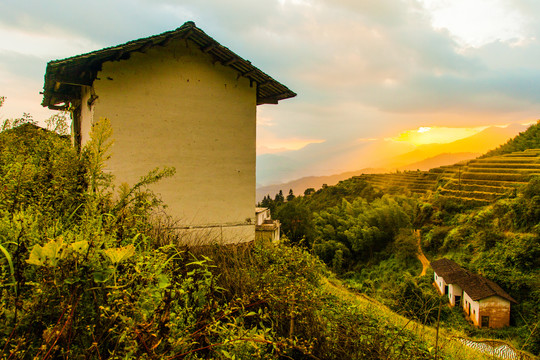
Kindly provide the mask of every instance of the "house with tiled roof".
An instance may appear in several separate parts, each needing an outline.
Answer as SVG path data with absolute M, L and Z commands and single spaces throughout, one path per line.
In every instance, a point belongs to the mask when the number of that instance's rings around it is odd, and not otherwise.
M 49 61 L 46 70 L 42 105 L 54 109 L 69 110 L 72 115 L 72 132 L 74 145 L 81 146 L 88 142 L 92 125 L 101 118 L 109 118 L 113 132 L 112 158 L 107 162 L 107 171 L 114 175 L 116 184 L 136 184 L 141 177 L 157 167 L 176 167 L 176 175 L 153 185 L 152 189 L 161 196 L 175 222 L 175 227 L 185 238 L 207 242 L 239 242 L 255 240 L 255 219 L 256 105 L 273 104 L 296 95 L 293 91 L 209 36 L 192 22 L 187 22 L 175 30 L 61 60 Z
M 508 326 L 510 322 L 511 303 L 516 303 L 516 301 L 498 285 L 492 281 L 481 276 L 470 272 L 466 270 L 450 259 L 443 258 L 438 260 L 431 262 L 431 266 L 434 271 L 434 281 L 437 288 L 441 294 L 448 295 L 450 306 L 461 306 L 467 317 L 471 320 L 473 324 L 479 327 L 485 327 L 496 328 Z

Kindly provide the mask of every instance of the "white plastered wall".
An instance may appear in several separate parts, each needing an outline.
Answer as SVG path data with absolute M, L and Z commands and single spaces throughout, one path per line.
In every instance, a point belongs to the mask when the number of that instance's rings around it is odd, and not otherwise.
M 468 294 L 464 291 L 463 294 L 463 301 L 462 299 L 463 308 L 466 314 L 468 314 L 471 319 L 475 325 L 479 326 L 479 302 L 477 301 L 472 300 Z M 469 308 L 469 303 L 470 305 L 470 315 L 468 310 Z
M 456 296 L 460 296 L 461 297 L 463 292 L 461 287 L 456 284 L 450 284 L 449 287 L 449 301 L 452 306 L 456 306 L 455 298 Z

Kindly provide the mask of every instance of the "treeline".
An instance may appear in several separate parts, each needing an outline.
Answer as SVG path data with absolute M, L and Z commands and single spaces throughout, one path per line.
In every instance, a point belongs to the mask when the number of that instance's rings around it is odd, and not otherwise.
M 338 274 L 343 274 L 350 271 L 356 271 L 364 264 L 378 257 L 393 241 L 402 228 L 411 230 L 420 209 L 416 198 L 406 196 L 386 195 L 359 177 L 353 177 L 334 186 L 323 186 L 320 190 L 307 189 L 303 196 L 294 196 L 291 190 L 285 200 L 281 192 L 273 198 L 267 195 L 259 205 L 270 208 L 274 218 L 279 219 L 282 225 L 282 231 L 291 243 L 306 247 L 320 258 Z M 415 250 L 408 254 L 414 258 Z
M 518 135 L 497 148 L 492 150 L 481 156 L 483 158 L 511 153 L 514 152 L 523 151 L 529 149 L 535 149 L 540 148 L 540 119 L 537 124 L 530 126 L 526 131 L 522 132 Z

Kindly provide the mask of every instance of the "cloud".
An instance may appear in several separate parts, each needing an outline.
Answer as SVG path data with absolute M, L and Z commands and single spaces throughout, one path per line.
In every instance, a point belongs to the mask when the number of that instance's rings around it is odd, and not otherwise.
M 8 0 L 0 2 L 0 22 L 3 26 L 36 35 L 49 35 L 64 38 L 92 39 L 92 42 L 108 46 L 114 45 L 141 37 L 151 35 L 157 32 L 169 30 L 181 25 L 178 14 L 160 6 L 148 6 L 148 3 L 142 0 L 117 0 L 113 1 L 97 0 L 90 2 L 84 2 L 60 0 Z
M 45 63 L 49 60 L 71 56 L 177 28 L 187 20 L 192 20 L 212 37 L 298 93 L 296 98 L 258 107 L 259 150 L 274 151 L 292 148 L 284 141 L 309 142 L 302 149 L 282 153 L 288 156 L 296 152 L 294 166 L 319 162 L 321 166 L 309 168 L 318 171 L 339 170 L 355 162 L 354 156 L 373 156 L 375 141 L 361 141 L 357 139 L 382 139 L 419 126 L 440 127 L 475 126 L 534 120 L 540 111 L 540 24 L 536 14 L 540 13 L 540 3 L 536 0 L 498 0 L 493 2 L 498 15 L 502 9 L 512 9 L 511 24 L 520 41 L 499 36 L 472 47 L 465 46 L 455 27 L 437 25 L 435 12 L 425 8 L 426 1 L 454 3 L 436 0 L 238 0 L 129 0 L 83 2 L 62 0 L 3 0 L 0 4 L 0 94 L 9 96 L 4 111 L 10 103 L 26 107 L 17 112 L 29 111 L 29 103 L 41 102 L 36 93 L 41 90 Z M 359 144 L 373 149 L 359 151 Z M 488 11 L 484 18 L 493 21 Z M 309 143 L 321 140 L 325 143 Z

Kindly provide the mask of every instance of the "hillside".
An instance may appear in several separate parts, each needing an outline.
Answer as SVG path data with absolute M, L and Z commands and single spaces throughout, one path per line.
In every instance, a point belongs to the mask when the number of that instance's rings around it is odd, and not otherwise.
M 533 148 L 540 148 L 540 119 L 536 124 L 531 126 L 525 131 L 521 133 L 517 136 L 509 140 L 495 149 L 489 151 L 481 157 L 487 157 L 506 154 L 513 152 L 522 151 Z
M 431 304 L 437 293 L 431 285 L 430 272 L 426 278 L 415 278 L 419 271 L 417 255 L 419 241 L 424 252 L 430 260 L 446 257 L 454 260 L 468 270 L 493 280 L 519 301 L 512 306 L 510 327 L 502 330 L 488 330 L 471 327 L 460 312 L 443 312 L 440 317 L 444 329 L 459 329 L 470 336 L 510 341 L 516 347 L 540 354 L 540 338 L 537 326 L 540 294 L 537 280 L 540 276 L 539 200 L 540 186 L 540 147 L 523 150 L 470 160 L 425 171 L 407 171 L 382 174 L 363 174 L 290 200 L 265 198 L 265 203 L 282 223 L 282 232 L 294 243 L 310 249 L 350 287 L 385 304 L 392 310 L 411 319 L 434 320 Z M 530 146 L 538 146 L 537 141 L 527 140 L 529 132 L 513 138 L 512 144 L 526 143 Z
M 478 206 L 487 205 L 498 199 L 515 195 L 516 188 L 527 183 L 531 177 L 540 175 L 540 123 L 532 126 L 496 149 L 488 152 L 477 159 L 460 161 L 452 165 L 435 167 L 427 171 L 410 171 L 381 174 L 367 174 L 362 176 L 374 186 L 380 189 L 399 189 L 415 193 L 437 192 L 441 199 L 446 199 Z M 458 141 L 456 143 L 469 142 L 489 129 L 491 133 L 498 128 L 490 128 L 470 138 Z

